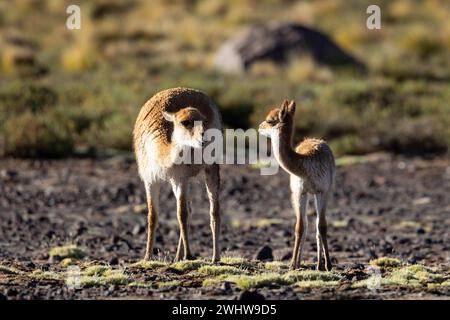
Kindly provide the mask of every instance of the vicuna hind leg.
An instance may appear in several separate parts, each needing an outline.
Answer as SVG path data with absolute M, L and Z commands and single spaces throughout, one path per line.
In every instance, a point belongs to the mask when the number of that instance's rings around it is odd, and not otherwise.
M 331 272 L 332 266 L 331 259 L 330 259 L 327 240 L 327 232 L 326 209 L 328 197 L 328 194 L 317 194 L 315 197 L 316 210 L 317 214 L 316 230 L 317 246 L 317 252 L 318 258 L 317 269 L 322 271 L 326 270 Z M 324 265 L 322 257 L 322 251 L 325 257 L 325 265 Z
M 212 233 L 213 241 L 213 252 L 212 261 L 216 262 L 220 260 L 220 250 L 219 246 L 220 228 L 220 211 L 219 198 L 220 176 L 219 167 L 217 164 L 213 164 L 205 168 L 205 180 L 207 192 L 210 204 L 210 225 Z
M 179 242 L 176 256 L 175 261 L 179 261 L 183 258 L 184 259 L 191 259 L 192 257 L 189 244 L 189 236 L 188 238 L 189 227 L 188 220 L 189 216 L 189 212 L 187 200 L 187 194 L 188 182 L 185 180 L 181 181 L 171 181 L 173 191 L 175 195 L 177 203 L 177 217 L 180 227 L 180 238 Z
M 182 258 L 184 254 L 183 240 L 181 230 L 181 228 L 180 227 L 179 240 L 176 255 L 175 261 L 180 261 Z M 190 222 L 189 218 L 191 217 L 192 211 L 191 206 L 191 202 L 189 201 L 187 201 L 188 217 L 188 222 L 187 220 L 188 228 L 189 230 L 190 228 Z M 195 258 L 193 257 L 188 257 L 188 259 L 191 258 Z
M 146 182 L 145 185 L 146 194 L 148 207 L 148 229 L 146 249 L 145 253 L 144 260 L 150 260 L 152 256 L 153 252 L 153 248 L 155 239 L 155 230 L 157 222 L 157 208 L 158 204 L 159 192 L 160 187 L 158 183 L 150 184 Z
M 295 187 L 295 183 L 291 183 L 292 197 L 292 204 L 294 208 L 296 214 L 295 237 L 294 247 L 290 267 L 291 270 L 299 268 L 301 260 L 304 242 L 305 242 L 307 227 L 307 219 L 306 214 L 308 197 L 306 193 L 303 193 L 301 189 L 296 186 Z

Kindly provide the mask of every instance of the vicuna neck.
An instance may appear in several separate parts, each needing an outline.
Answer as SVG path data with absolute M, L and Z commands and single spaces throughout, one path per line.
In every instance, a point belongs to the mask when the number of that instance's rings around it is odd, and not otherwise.
M 296 153 L 293 147 L 293 125 L 291 122 L 283 123 L 277 133 L 272 136 L 272 145 L 275 157 L 284 170 L 291 174 L 302 176 L 303 169 L 303 158 L 300 154 Z

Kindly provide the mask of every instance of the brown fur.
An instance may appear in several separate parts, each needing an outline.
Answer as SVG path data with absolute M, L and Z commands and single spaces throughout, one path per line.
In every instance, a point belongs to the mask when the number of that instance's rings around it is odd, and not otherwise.
M 333 154 L 329 146 L 323 140 L 314 138 L 305 138 L 294 150 L 292 141 L 294 126 L 295 102 L 286 100 L 280 108 L 274 108 L 269 111 L 265 120 L 260 125 L 260 133 L 271 137 L 275 156 L 281 165 L 290 175 L 290 179 L 292 195 L 292 201 L 296 214 L 295 238 L 293 254 L 290 268 L 295 269 L 300 266 L 301 255 L 307 228 L 306 210 L 308 194 L 314 195 L 316 199 L 317 223 L 317 248 L 318 262 L 317 266 L 319 270 L 331 270 L 332 266 L 329 255 L 327 241 L 326 208 L 327 202 L 333 183 L 335 172 L 335 166 Z M 322 252 L 325 256 L 325 265 L 322 259 Z
M 195 108 L 205 117 L 205 127 L 209 128 L 211 124 L 208 119 L 213 119 L 213 112 L 210 107 L 212 102 L 206 95 L 199 91 L 188 88 L 179 87 L 165 90 L 156 94 L 143 105 L 136 121 L 133 133 L 133 142 L 135 151 L 142 147 L 142 140 L 147 133 L 152 133 L 155 137 L 156 143 L 160 145 L 162 157 L 167 156 L 172 134 L 174 127 L 173 123 L 166 121 L 162 115 L 163 112 L 175 113 L 180 110 L 189 107 Z
M 189 179 L 204 171 L 208 198 L 210 203 L 211 230 L 213 235 L 213 262 L 220 260 L 219 238 L 220 228 L 220 207 L 218 199 L 218 192 L 220 184 L 220 176 L 218 164 L 207 165 L 203 164 L 175 164 L 171 155 L 178 152 L 177 142 L 172 141 L 174 129 L 178 132 L 196 134 L 196 142 L 200 141 L 204 131 L 210 128 L 221 129 L 220 116 L 217 108 L 207 96 L 199 91 L 187 88 L 174 88 L 165 90 L 156 94 L 143 105 L 135 124 L 133 134 L 133 142 L 140 175 L 143 179 L 146 191 L 148 206 L 148 229 L 146 253 L 144 259 L 150 259 L 152 255 L 157 219 L 157 207 L 160 182 L 170 182 L 177 201 L 177 216 L 180 226 L 180 237 L 176 256 L 176 260 L 191 258 L 188 234 L 189 219 Z M 201 121 L 201 126 L 192 126 L 183 124 L 183 120 L 196 121 Z

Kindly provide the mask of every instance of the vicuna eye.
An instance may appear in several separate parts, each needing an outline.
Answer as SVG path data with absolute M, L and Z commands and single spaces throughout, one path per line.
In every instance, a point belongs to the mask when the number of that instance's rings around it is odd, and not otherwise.
M 269 125 L 273 125 L 277 122 L 275 120 L 271 119 L 270 120 L 266 120 L 266 121 Z
M 185 127 L 190 127 L 192 126 L 192 122 L 189 120 L 183 120 L 182 122 L 181 120 L 181 125 Z

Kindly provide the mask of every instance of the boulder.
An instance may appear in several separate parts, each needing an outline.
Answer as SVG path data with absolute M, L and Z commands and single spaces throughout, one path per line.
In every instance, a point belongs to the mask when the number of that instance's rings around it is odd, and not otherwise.
M 328 36 L 323 33 L 301 25 L 292 23 L 285 23 L 274 22 L 263 25 L 251 27 L 243 32 L 225 42 L 219 50 L 215 57 L 215 67 L 222 72 L 233 73 L 240 73 L 246 71 L 255 62 L 261 60 L 268 60 L 278 63 L 285 63 L 290 57 L 297 56 L 308 55 L 315 61 L 321 64 L 333 66 L 339 66 L 346 65 L 360 68 L 364 66 L 353 57 L 337 46 Z

